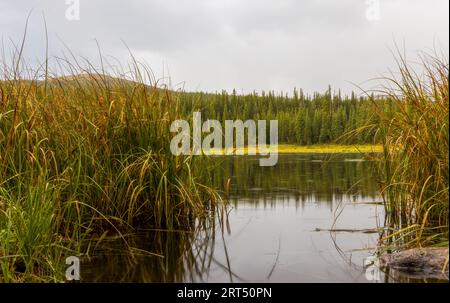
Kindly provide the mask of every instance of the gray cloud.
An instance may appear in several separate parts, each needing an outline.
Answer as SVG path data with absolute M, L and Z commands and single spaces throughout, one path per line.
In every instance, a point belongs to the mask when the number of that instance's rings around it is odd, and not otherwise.
M 94 39 L 98 40 L 104 52 L 124 62 L 128 59 L 127 51 L 121 40 L 125 41 L 137 57 L 148 62 L 160 76 L 169 68 L 173 82 L 186 81 L 186 89 L 216 90 L 236 88 L 245 91 L 268 89 L 291 91 L 294 86 L 303 87 L 306 91 L 323 90 L 330 84 L 347 92 L 354 88 L 350 82 L 361 83 L 392 68 L 394 63 L 390 50 L 394 48 L 394 42 L 405 45 L 411 55 L 417 50 L 438 46 L 448 53 L 449 45 L 449 2 L 445 0 L 380 0 L 380 20 L 370 22 L 365 16 L 367 7 L 365 2 L 360 0 L 327 1 L 263 0 L 148 0 L 131 0 L 127 1 L 111 0 L 81 0 L 81 21 L 69 21 L 65 19 L 66 1 L 44 0 L 27 0 L 23 1 L 3 0 L 0 4 L 0 33 L 4 41 L 10 38 L 16 41 L 22 36 L 26 16 L 32 8 L 25 54 L 30 58 L 43 57 L 45 51 L 43 13 L 48 25 L 52 54 L 59 54 L 63 48 L 62 40 L 75 53 L 88 57 L 95 61 L 98 56 Z

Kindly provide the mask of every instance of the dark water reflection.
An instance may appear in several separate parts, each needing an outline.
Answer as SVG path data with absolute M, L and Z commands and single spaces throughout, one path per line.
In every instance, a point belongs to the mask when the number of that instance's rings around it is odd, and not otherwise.
M 381 202 L 372 162 L 362 161 L 358 155 L 350 154 L 332 155 L 281 155 L 275 167 L 260 167 L 258 157 L 220 157 L 213 159 L 217 165 L 212 182 L 218 188 L 223 188 L 227 180 L 231 180 L 228 221 L 220 215 L 196 232 L 164 232 L 148 231 L 127 238 L 128 246 L 124 245 L 122 240 L 104 242 L 96 250 L 95 256 L 83 263 L 82 281 L 167 282 L 230 282 L 376 282 L 399 281 L 401 277 L 392 278 L 373 268 L 364 266 L 364 260 L 372 254 L 379 238 L 372 230 L 383 225 L 383 206 L 375 202 Z M 329 228 L 345 230 L 340 232 L 328 232 Z M 150 255 L 146 251 L 161 255 Z

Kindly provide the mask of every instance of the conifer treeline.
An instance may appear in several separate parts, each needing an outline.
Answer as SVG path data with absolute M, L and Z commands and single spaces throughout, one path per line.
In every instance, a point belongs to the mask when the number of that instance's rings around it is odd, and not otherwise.
M 260 120 L 266 120 L 277 119 L 279 124 L 279 142 L 284 143 L 305 145 L 329 143 L 362 144 L 373 143 L 374 133 L 368 129 L 356 132 L 353 136 L 348 134 L 352 131 L 366 126 L 369 122 L 373 123 L 374 103 L 367 97 L 360 97 L 353 93 L 349 96 L 343 97 L 340 92 L 334 94 L 330 88 L 324 93 L 315 93 L 311 95 L 304 94 L 302 90 L 295 89 L 291 97 L 286 94 L 277 94 L 272 91 L 239 95 L 234 91 L 230 94 L 225 91 L 218 93 L 179 93 L 177 99 L 180 112 L 182 116 L 189 117 L 193 111 L 202 111 L 202 120 L 215 119 L 224 123 L 225 120 L 245 120 L 249 119 Z

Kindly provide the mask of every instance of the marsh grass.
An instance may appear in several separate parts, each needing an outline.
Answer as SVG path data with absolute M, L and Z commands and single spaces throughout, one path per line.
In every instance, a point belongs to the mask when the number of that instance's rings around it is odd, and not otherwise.
M 448 246 L 449 174 L 449 69 L 448 60 L 443 56 L 422 53 L 418 64 L 409 63 L 402 54 L 398 56 L 398 73 L 386 79 L 386 84 L 381 91 L 386 97 L 383 107 L 378 105 L 376 115 L 379 120 L 377 127 L 377 135 L 383 145 L 383 150 L 380 171 L 383 178 L 382 191 L 385 200 L 387 225 L 394 230 L 383 235 L 382 240 L 387 250 L 393 247 Z
M 93 238 L 102 239 L 112 235 L 120 235 L 140 227 L 192 230 L 203 220 L 208 220 L 221 198 L 216 191 L 200 183 L 191 168 L 193 159 L 189 157 L 173 156 L 170 151 L 170 123 L 178 117 L 174 94 L 166 87 L 159 86 L 149 68 L 132 57 L 129 69 L 107 75 L 105 71 L 106 59 L 98 69 L 87 60 L 74 57 L 52 58 L 59 73 L 54 73 L 49 69 L 48 59 L 36 70 L 32 70 L 22 59 L 23 46 L 18 46 L 8 62 L 3 55 L 0 82 L 0 280 L 9 281 L 63 280 L 64 256 L 84 253 L 85 242 Z M 57 77 L 58 74 L 71 76 Z

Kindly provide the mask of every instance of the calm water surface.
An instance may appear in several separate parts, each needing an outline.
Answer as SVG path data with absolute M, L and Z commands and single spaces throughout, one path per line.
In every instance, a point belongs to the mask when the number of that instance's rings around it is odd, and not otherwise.
M 221 189 L 229 178 L 231 182 L 229 197 L 228 216 L 220 216 L 206 229 L 196 232 L 163 232 L 147 231 L 128 238 L 128 249 L 121 240 L 104 242 L 101 246 L 96 248 L 94 256 L 83 262 L 82 281 L 172 282 L 377 282 L 396 281 L 392 277 L 364 265 L 364 260 L 374 252 L 379 236 L 373 230 L 383 225 L 384 216 L 373 164 L 354 154 L 327 155 L 323 154 L 280 154 L 278 164 L 273 167 L 259 167 L 259 157 L 245 156 L 217 157 L 213 183 Z M 146 250 L 160 255 L 147 254 Z M 339 230 L 333 233 L 330 229 Z

